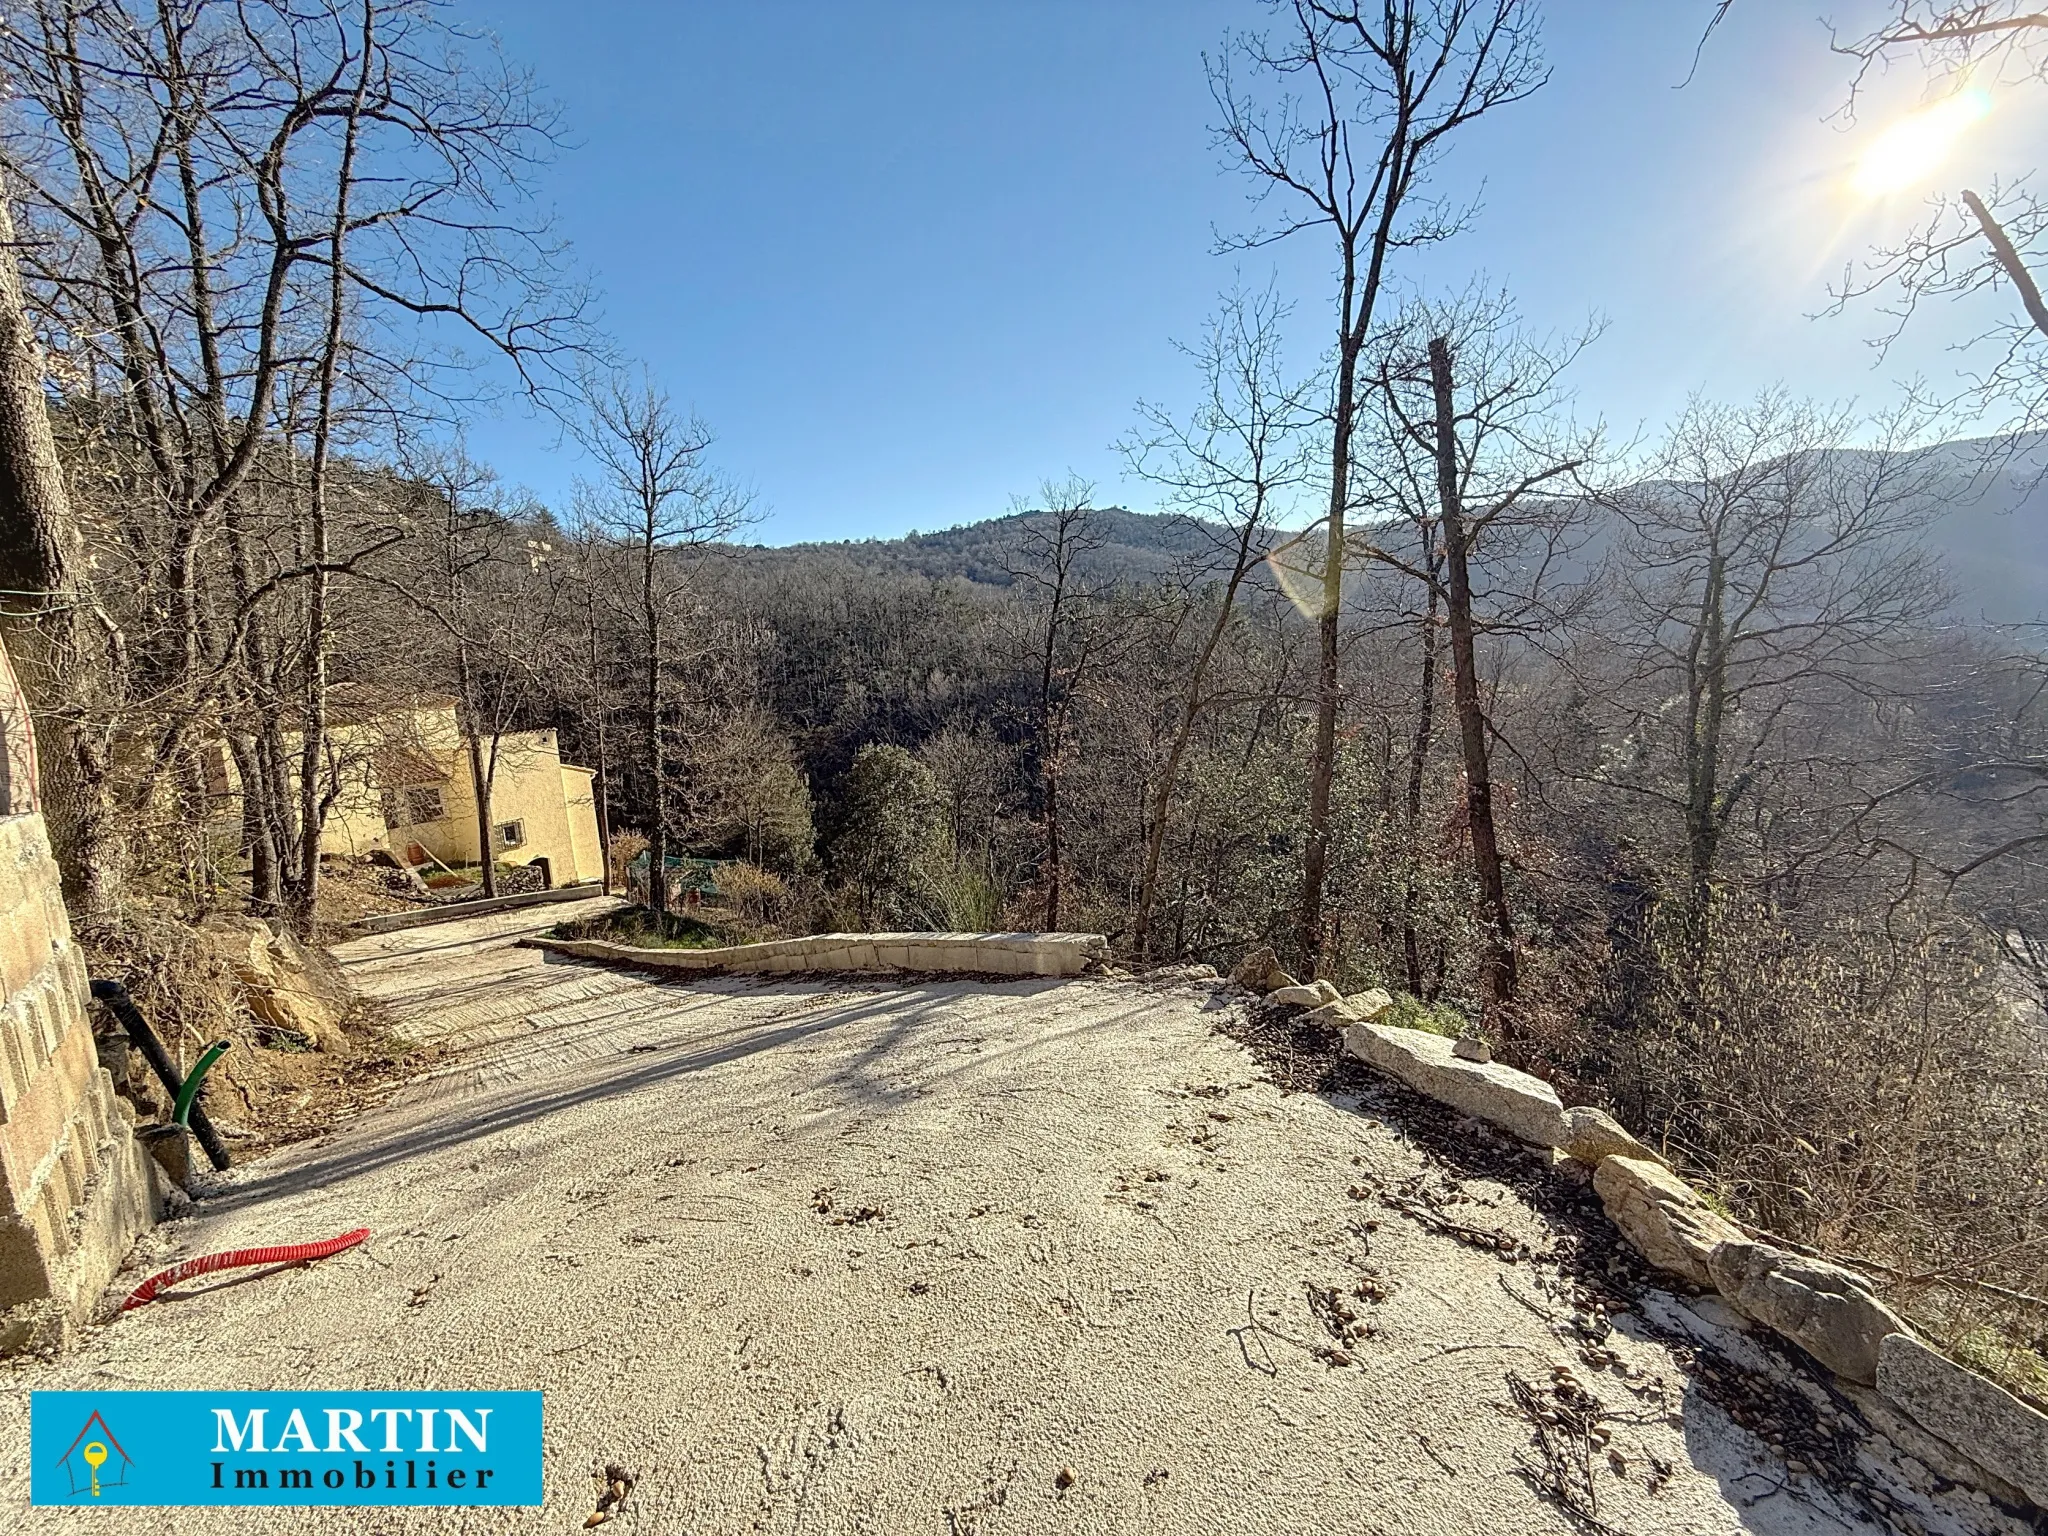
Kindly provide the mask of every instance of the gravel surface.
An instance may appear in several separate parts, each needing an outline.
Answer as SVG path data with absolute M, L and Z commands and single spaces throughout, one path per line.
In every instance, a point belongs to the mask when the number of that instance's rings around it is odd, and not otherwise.
M 147 1268 L 193 1253 L 373 1228 L 360 1251 L 128 1314 L 61 1360 L 12 1364 L 0 1382 L 0 1495 L 26 1529 L 27 1391 L 63 1387 L 541 1388 L 547 1393 L 547 1505 L 461 1511 L 36 1511 L 36 1529 L 174 1532 L 580 1531 L 608 1463 L 638 1479 L 613 1530 L 672 1533 L 1337 1532 L 1827 1533 L 1870 1530 L 1862 1487 L 1735 1424 L 1751 1396 L 1707 1383 L 1699 1361 L 1757 1355 L 1744 1369 L 1797 1391 L 1797 1372 L 1703 1309 L 1652 1288 L 1583 1221 L 1583 1191 L 1543 1164 L 1362 1080 L 1324 1085 L 1312 1041 L 1284 1048 L 1242 995 L 1208 982 L 716 980 L 682 984 L 509 947 L 524 929 L 507 914 L 346 945 L 343 957 L 406 1037 L 437 1048 L 433 1067 L 345 1128 L 239 1171 L 147 1243 Z M 1886 1484 L 1894 1529 L 2010 1531 L 2020 1527 L 1931 1478 L 1926 1497 Z M 1287 1092 L 1261 1062 L 1293 1056 L 1321 1092 Z

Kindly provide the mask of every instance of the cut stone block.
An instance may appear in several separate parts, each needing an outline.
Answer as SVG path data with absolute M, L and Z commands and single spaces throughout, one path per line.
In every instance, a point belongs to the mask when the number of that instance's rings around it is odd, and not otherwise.
M 1358 1019 L 1371 1021 L 1393 1006 L 1393 997 L 1383 988 L 1373 988 L 1366 991 L 1349 995 L 1343 1001 Z
M 1569 1156 L 1588 1165 L 1597 1166 L 1605 1157 L 1616 1156 L 1652 1162 L 1667 1169 L 1671 1166 L 1667 1159 L 1632 1135 L 1606 1112 L 1592 1106 L 1579 1106 L 1564 1110 L 1564 1138 L 1559 1148 Z
M 1707 1288 L 1715 1284 L 1709 1264 L 1715 1249 L 1725 1242 L 1747 1242 L 1746 1234 L 1708 1207 L 1693 1188 L 1661 1163 L 1622 1155 L 1608 1155 L 1598 1164 L 1593 1183 L 1606 1212 L 1633 1248 L 1652 1264 Z
M 2048 1509 L 2048 1418 L 1983 1376 L 1960 1365 L 1902 1331 L 1887 1336 L 1879 1343 L 1876 1382 L 1878 1392 L 1927 1430 L 1955 1446 L 1989 1472 L 2020 1489 L 2034 1503 Z
M 1451 1040 L 1425 1032 L 1361 1022 L 1348 1026 L 1344 1037 L 1347 1051 L 1433 1099 L 1501 1127 L 1524 1142 L 1554 1148 L 1562 1138 L 1562 1105 L 1554 1090 L 1540 1079 L 1498 1063 L 1472 1063 L 1455 1058 Z
M 1907 1332 L 1905 1323 L 1873 1295 L 1865 1277 L 1840 1266 L 1788 1252 L 1768 1244 L 1744 1240 L 1722 1242 L 1709 1257 L 1711 1279 L 1724 1298 L 1746 1314 L 1799 1345 L 1831 1370 L 1863 1386 L 1876 1383 L 1879 1344 L 1887 1335 Z

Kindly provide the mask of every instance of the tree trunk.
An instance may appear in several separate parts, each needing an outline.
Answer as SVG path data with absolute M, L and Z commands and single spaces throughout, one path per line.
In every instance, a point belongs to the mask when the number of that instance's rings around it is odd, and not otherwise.
M 595 720 L 596 740 L 594 787 L 595 808 L 601 865 L 601 892 L 608 896 L 612 893 L 611 870 L 611 841 L 609 823 L 609 770 L 605 704 L 600 679 L 599 631 L 593 614 L 586 608 L 589 649 L 589 677 L 593 685 L 592 712 Z
M 1167 823 L 1181 763 L 1202 709 L 1202 695 L 1214 656 L 1229 625 L 1237 595 L 1246 573 L 1250 538 L 1249 533 L 1239 549 L 1236 566 L 1222 596 L 1220 611 L 1205 640 L 1186 685 L 1183 706 L 1161 779 L 1150 807 L 1146 851 L 1135 923 L 1134 950 L 1142 961 L 1150 956 L 1153 911 L 1157 896 L 1158 872 L 1167 831 Z
M 461 700 L 459 723 L 464 740 L 472 786 L 473 805 L 479 842 L 482 888 L 486 899 L 497 896 L 493 839 L 492 773 L 486 772 L 477 713 L 470 701 L 474 698 L 474 683 L 465 642 L 458 638 L 456 645 L 458 695 Z
M 1158 875 L 1178 771 L 1193 727 L 1195 711 L 1192 689 L 1199 684 L 1191 681 L 1191 694 L 1172 742 L 1159 784 L 1149 806 L 1145 855 L 1134 927 L 1133 948 L 1140 961 L 1150 958 L 1153 914 L 1157 898 Z
M 52 609 L 64 609 L 71 577 L 69 553 L 76 541 L 66 486 L 45 406 L 43 357 L 28 319 L 14 250 L 15 240 L 8 200 L 0 187 L 0 245 L 5 247 L 5 259 L 0 261 L 0 586 L 14 593 L 49 593 Z
M 1060 916 L 1062 855 L 1058 798 L 1059 781 L 1057 764 L 1048 760 L 1044 767 L 1044 805 L 1046 852 L 1045 912 L 1044 923 L 1047 931 L 1058 931 Z
M 1468 826 L 1486 935 L 1480 970 L 1481 1025 L 1503 1035 L 1510 1028 L 1517 981 L 1512 913 L 1508 905 L 1492 807 L 1486 724 L 1479 696 L 1468 563 L 1469 548 L 1463 513 L 1455 423 L 1451 356 L 1446 338 L 1431 339 L 1428 351 L 1434 395 L 1437 486 L 1448 576 L 1446 610 L 1454 667 L 1454 698 L 1464 758 Z
M 279 877 L 279 855 L 265 797 L 265 782 L 256 739 L 240 732 L 228 737 L 228 749 L 233 759 L 240 788 L 244 848 L 250 863 L 250 911 L 260 915 L 278 910 L 282 900 Z
M 1055 551 L 1056 575 L 1041 657 L 1039 771 L 1044 838 L 1043 879 L 1045 891 L 1044 928 L 1050 932 L 1058 929 L 1061 888 L 1061 850 L 1058 798 L 1058 764 L 1060 723 L 1056 718 L 1054 701 L 1055 669 L 1067 574 L 1064 524 L 1060 531 L 1061 546 Z
M 1425 527 L 1425 566 L 1429 573 L 1426 610 L 1421 626 L 1422 654 L 1419 703 L 1415 730 L 1410 745 L 1406 791 L 1406 872 L 1403 899 L 1403 950 L 1409 992 L 1420 997 L 1424 990 L 1423 969 L 1416 923 L 1420 901 L 1419 866 L 1421 851 L 1421 820 L 1427 760 L 1432 745 L 1439 644 L 1438 631 L 1439 594 L 1438 561 L 1429 530 Z
M 1726 648 L 1724 606 L 1725 569 L 1718 551 L 1710 558 L 1698 623 L 1689 645 L 1688 666 L 1687 804 L 1688 900 L 1694 923 L 1703 921 L 1717 859 L 1721 817 L 1719 770 L 1721 737 L 1726 694 Z
M 337 371 L 344 333 L 344 305 L 347 268 L 345 248 L 353 174 L 363 105 L 373 63 L 374 7 L 365 0 L 360 38 L 361 58 L 336 171 L 336 196 L 328 243 L 328 304 L 318 373 L 309 488 L 309 556 L 314 569 L 309 582 L 305 696 L 299 771 L 299 842 L 295 886 L 288 919 L 300 939 L 311 938 L 316 927 L 322 830 L 332 797 L 321 795 L 321 772 L 326 751 L 330 578 L 325 566 L 330 554 L 328 494 Z
M 1350 466 L 1350 443 L 1355 417 L 1355 377 L 1357 350 L 1353 337 L 1351 275 L 1347 264 L 1342 304 L 1337 390 L 1332 419 L 1332 468 L 1321 607 L 1318 628 L 1319 649 L 1316 722 L 1310 769 L 1309 806 L 1297 946 L 1311 975 L 1319 968 L 1328 855 L 1328 824 L 1334 777 L 1339 689 L 1340 624 Z
M 471 779 L 480 852 L 481 879 L 484 897 L 493 899 L 497 894 L 493 840 L 492 775 L 486 771 L 482 745 L 474 728 L 465 731 L 467 755 Z
M 120 899 L 128 852 L 123 821 L 113 802 L 109 754 L 89 721 L 90 705 L 109 683 L 99 657 L 87 658 L 75 551 L 80 540 L 46 407 L 43 359 L 28 316 L 14 251 L 15 238 L 7 189 L 0 183 L 0 590 L 44 598 L 8 627 L 21 637 L 15 643 L 22 686 L 35 703 L 51 759 L 63 758 L 70 770 L 72 844 L 69 876 L 82 920 L 90 924 L 110 918 Z
M 643 551 L 643 612 L 648 644 L 645 679 L 646 741 L 652 803 L 649 836 L 649 907 L 658 918 L 667 912 L 666 864 L 667 852 L 667 783 L 660 728 L 660 627 L 658 607 L 653 598 L 654 563 L 659 554 L 651 545 Z

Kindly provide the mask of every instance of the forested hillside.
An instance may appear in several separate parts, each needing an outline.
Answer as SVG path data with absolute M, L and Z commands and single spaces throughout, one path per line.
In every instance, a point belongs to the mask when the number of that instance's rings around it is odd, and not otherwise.
M 1923 539 L 1939 555 L 1949 576 L 1951 608 L 1958 623 L 1997 626 L 2033 621 L 2048 616 L 2048 475 L 2043 475 L 2045 441 L 2039 434 L 1937 443 L 1920 450 L 1938 462 L 1940 476 Z M 953 528 L 891 539 L 793 544 L 749 551 L 754 560 L 853 564 L 878 573 L 912 572 L 935 579 L 954 577 L 1001 587 L 1013 583 L 1014 548 L 1029 514 L 1015 513 Z M 1088 558 L 1089 574 L 1099 579 L 1143 581 L 1165 576 L 1190 559 L 1200 560 L 1216 535 L 1179 514 L 1103 508 L 1093 515 L 1105 548 Z M 1263 542 L 1269 550 L 1285 537 L 1274 531 Z

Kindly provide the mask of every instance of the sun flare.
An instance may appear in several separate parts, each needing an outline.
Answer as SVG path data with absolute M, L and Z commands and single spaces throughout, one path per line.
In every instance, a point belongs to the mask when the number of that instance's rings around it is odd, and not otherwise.
M 1852 179 L 1853 189 L 1862 196 L 1881 196 L 1907 189 L 1927 178 L 1945 159 L 1961 136 L 1990 112 L 1991 104 L 1987 91 L 1970 87 L 1902 119 L 1880 132 L 1859 157 Z

